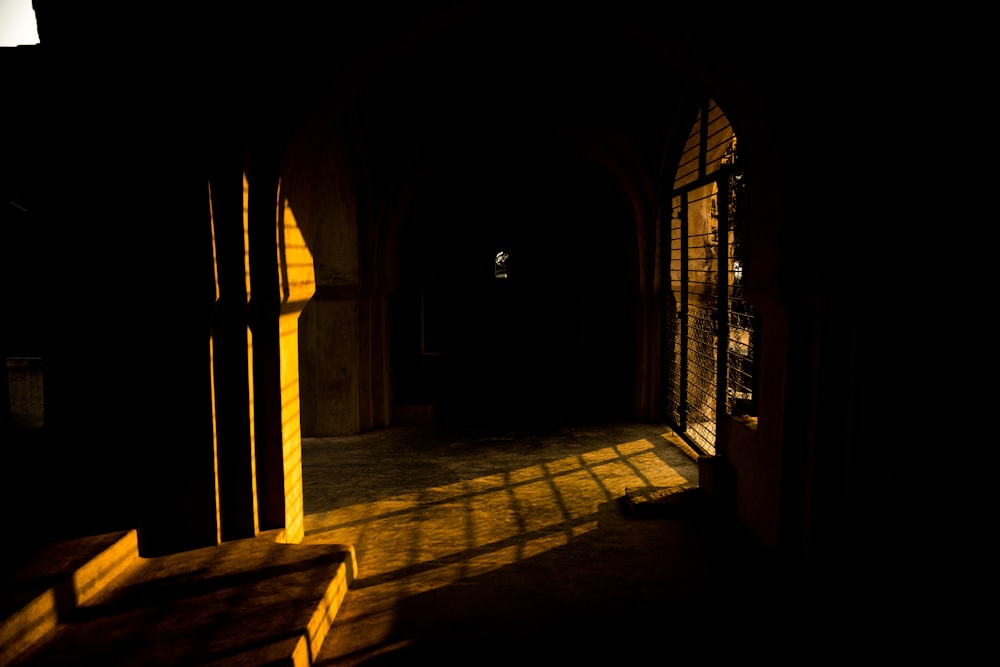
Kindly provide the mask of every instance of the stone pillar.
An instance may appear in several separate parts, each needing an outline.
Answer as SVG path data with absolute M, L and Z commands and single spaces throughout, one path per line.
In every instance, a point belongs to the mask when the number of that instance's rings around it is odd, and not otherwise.
M 254 375 L 257 400 L 257 441 L 258 501 L 260 525 L 263 529 L 282 529 L 278 541 L 292 543 L 300 542 L 304 535 L 304 514 L 301 457 L 301 428 L 299 354 L 299 317 L 316 289 L 312 255 L 304 240 L 291 207 L 281 192 L 275 155 L 258 152 L 251 167 L 251 278 L 253 287 L 252 316 L 255 339 Z
M 219 544 L 221 537 L 216 432 L 216 397 L 228 387 L 217 383 L 216 355 L 222 342 L 216 339 L 215 322 L 219 296 L 208 174 L 193 164 L 183 171 L 136 169 L 136 173 L 157 183 L 170 196 L 162 198 L 161 206 L 144 206 L 141 224 L 129 219 L 133 252 L 128 255 L 127 272 L 120 262 L 116 266 L 131 285 L 142 285 L 141 297 L 131 301 L 119 319 L 104 322 L 99 329 L 123 334 L 107 336 L 109 366 L 99 368 L 103 377 L 113 373 L 121 377 L 120 389 L 113 396 L 86 386 L 80 388 L 107 409 L 96 413 L 94 425 L 71 424 L 72 432 L 91 431 L 105 434 L 83 450 L 89 456 L 97 449 L 108 450 L 104 442 L 121 432 L 117 464 L 100 463 L 100 477 L 86 479 L 88 495 L 99 488 L 110 488 L 121 514 L 136 514 L 137 521 L 110 528 L 139 527 L 139 553 L 150 556 Z M 239 173 L 230 194 L 239 215 Z M 174 141 L 178 155 L 189 154 L 183 141 Z M 105 482 L 118 467 L 124 474 L 112 484 Z M 150 196 L 137 187 L 132 192 Z M 93 371 L 92 359 L 83 358 Z
M 241 205 L 240 194 L 241 163 L 233 162 L 215 169 L 212 180 L 212 204 L 218 290 L 218 297 L 213 324 L 213 359 L 218 477 L 222 538 L 226 540 L 254 536 L 258 533 L 254 444 L 254 402 L 252 376 L 253 345 L 248 313 L 249 283 L 247 246 L 247 204 L 248 186 L 244 175 Z

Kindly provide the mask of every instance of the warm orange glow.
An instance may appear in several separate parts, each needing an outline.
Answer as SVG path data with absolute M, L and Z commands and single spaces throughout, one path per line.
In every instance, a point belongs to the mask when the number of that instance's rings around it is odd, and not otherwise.
M 249 442 L 250 450 L 249 455 L 252 506 L 252 512 L 255 534 L 258 528 L 258 497 L 257 484 L 256 461 L 254 394 L 253 367 L 253 343 L 251 330 L 249 325 L 246 329 L 247 343 L 247 376 L 248 396 Z
M 215 538 L 217 543 L 221 543 L 221 502 L 219 488 L 218 450 L 215 381 L 214 336 L 209 335 L 209 366 L 212 424 L 212 440 L 214 473 L 213 471 L 215 514 Z M 214 213 L 212 202 L 211 182 L 208 182 L 208 198 L 210 225 L 212 245 L 214 299 L 217 303 L 219 296 L 218 271 Z
M 211 336 L 209 342 L 209 363 L 212 422 L 213 472 L 215 515 L 215 534 L 216 543 L 221 543 L 221 502 L 219 490 L 218 445 L 216 418 L 216 403 L 214 361 L 214 342 Z
M 299 384 L 298 316 L 315 291 L 315 276 L 311 252 L 306 244 L 291 207 L 282 195 L 279 182 L 279 194 L 277 202 L 276 246 L 278 255 L 278 275 L 281 298 L 281 313 L 279 317 L 279 340 L 282 442 L 283 450 L 285 513 L 285 526 L 279 541 L 291 543 L 300 542 L 305 535 L 301 451 L 301 430 Z
M 55 586 L 46 589 L 0 622 L 0 665 L 7 665 L 56 628 L 61 616 L 91 601 L 116 577 L 134 565 L 139 560 L 137 531 L 129 530 L 116 537 L 111 533 L 97 537 L 102 541 L 115 537 L 100 554 L 73 571 L 68 581 L 55 582 Z
M 308 515 L 304 524 L 310 543 L 353 544 L 358 551 L 362 582 L 371 581 L 391 597 L 405 586 L 424 590 L 444 586 L 466 577 L 482 574 L 565 545 L 597 527 L 599 506 L 624 495 L 626 487 L 677 486 L 690 482 L 657 454 L 652 443 L 644 438 L 548 462 L 438 487 L 427 488 L 381 500 Z M 395 556 L 375 562 L 365 561 L 364 552 L 371 548 Z M 454 526 L 446 540 L 427 538 L 443 531 L 423 528 L 434 525 Z M 410 572 L 404 585 L 394 573 Z M 408 526 L 404 535 L 398 528 L 402 516 Z M 380 543 L 392 544 L 392 548 L 378 547 Z
M 664 494 L 697 487 L 697 462 L 677 449 L 672 431 L 644 430 L 618 440 L 590 432 L 565 449 L 550 450 L 551 460 L 540 453 L 537 459 L 514 443 L 508 460 L 504 449 L 485 456 L 483 474 L 465 479 L 466 462 L 440 477 L 428 471 L 415 472 L 416 478 L 448 480 L 419 486 L 364 486 L 365 502 L 347 492 L 322 493 L 332 483 L 350 487 L 353 475 L 380 475 L 378 462 L 365 472 L 352 466 L 374 452 L 381 457 L 392 457 L 392 451 L 375 444 L 375 451 L 354 438 L 308 438 L 305 445 L 310 513 L 305 517 L 306 544 L 353 545 L 356 554 L 357 576 L 350 588 L 361 612 L 352 612 L 349 605 L 338 618 L 337 654 L 359 662 L 403 648 L 411 638 L 399 630 L 426 595 L 454 585 L 450 590 L 483 591 L 479 583 L 493 581 L 492 575 L 548 562 L 557 550 L 586 560 L 596 555 L 590 548 L 620 527 L 626 491 Z M 353 472 L 338 480 L 332 479 L 346 462 Z M 391 440 L 405 448 L 411 445 L 405 432 Z M 455 453 L 461 458 L 469 455 L 468 465 L 477 460 L 475 452 Z M 385 479 L 394 479 L 405 471 L 388 470 Z M 641 531 L 650 529 L 637 523 L 631 529 Z M 419 447 L 422 443 L 419 433 L 412 444 Z M 449 468 L 446 455 L 439 462 Z
M 728 274 L 734 274 L 733 256 L 720 266 L 720 242 L 729 250 L 733 248 L 733 233 L 722 230 L 724 238 L 720 241 L 719 181 L 714 179 L 702 185 L 697 184 L 732 163 L 737 139 L 723 111 L 711 99 L 694 121 L 677 168 L 671 205 L 669 273 L 677 317 L 671 353 L 673 357 L 668 399 L 670 416 L 705 453 L 714 454 L 716 450 L 716 418 L 722 406 L 717 405 L 717 388 L 727 377 L 718 378 L 717 323 L 730 313 L 719 313 L 719 293 L 728 286 L 719 282 Z
M 254 406 L 253 349 L 253 337 L 249 324 L 246 328 L 247 344 L 247 374 L 249 422 L 249 443 L 250 447 L 249 460 L 251 471 L 250 479 L 251 483 L 252 514 L 255 534 L 258 529 L 258 522 L 259 518 L 256 465 L 255 423 Z M 249 185 L 245 171 L 243 177 L 243 222 L 244 244 L 244 275 L 247 301 L 251 296 L 249 222 L 248 212 L 249 194 Z
M 285 524 L 283 531 L 277 541 L 294 544 L 302 541 L 304 533 L 303 483 L 302 478 L 301 451 L 299 447 L 289 447 L 286 439 L 284 445 L 285 456 L 284 461 Z M 296 443 L 300 442 L 300 438 L 296 437 Z
M 282 303 L 291 305 L 300 304 L 296 310 L 297 313 L 312 296 L 315 290 L 315 275 L 313 257 L 304 239 L 291 207 L 286 199 L 280 199 L 278 203 L 278 220 L 276 246 L 278 250 L 278 261 L 280 288 L 282 296 Z
M 249 299 L 251 295 L 250 272 L 250 247 L 248 225 L 249 186 L 245 171 L 243 174 L 243 217 L 244 249 L 245 281 L 247 297 Z

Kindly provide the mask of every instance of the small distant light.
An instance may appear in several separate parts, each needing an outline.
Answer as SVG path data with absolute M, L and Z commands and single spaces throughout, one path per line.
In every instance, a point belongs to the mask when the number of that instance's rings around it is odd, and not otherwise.
M 733 260 L 733 276 L 735 282 L 739 282 L 742 277 L 742 263 L 738 260 Z
M 498 278 L 508 278 L 508 267 L 509 255 L 506 251 L 501 251 L 496 254 L 495 261 L 495 277 Z

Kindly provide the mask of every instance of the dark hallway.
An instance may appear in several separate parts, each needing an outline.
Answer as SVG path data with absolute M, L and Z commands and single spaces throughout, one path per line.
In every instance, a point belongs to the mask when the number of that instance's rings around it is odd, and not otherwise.
M 392 334 L 395 402 L 430 402 L 442 427 L 505 428 L 542 427 L 580 418 L 627 418 L 631 413 L 632 368 L 636 342 L 637 249 L 633 233 L 635 218 L 608 175 L 602 175 L 569 146 L 510 131 L 457 157 L 420 190 L 401 227 L 401 288 L 396 300 Z M 508 256 L 500 270 L 495 259 L 500 252 Z
M 949 549 L 912 509 L 929 478 L 899 460 L 925 438 L 896 407 L 925 392 L 927 370 L 947 355 L 923 328 L 939 268 L 906 206 L 919 188 L 885 186 L 919 168 L 890 122 L 911 110 L 901 92 L 927 51 L 884 20 L 837 10 L 817 19 L 760 7 L 603 2 L 586 4 L 445 0 L 428 3 L 282 3 L 281 7 L 131 6 L 32 0 L 39 42 L 0 48 L 8 103 L 0 106 L 6 141 L 0 155 L 0 347 L 4 355 L 1 503 L 11 540 L 0 663 L 60 636 L 123 623 L 112 646 L 88 645 L 96 662 L 142 663 L 144 624 L 178 630 L 159 646 L 197 654 L 194 663 L 251 661 L 224 642 L 237 635 L 219 607 L 250 613 L 258 659 L 357 665 L 366 660 L 457 659 L 486 645 L 502 659 L 530 640 L 554 659 L 590 657 L 579 635 L 601 648 L 675 648 L 665 625 L 685 635 L 690 652 L 766 655 L 851 649 L 893 619 L 918 617 L 924 592 L 907 568 L 934 559 L 926 543 Z M 627 488 L 684 493 L 695 476 L 698 491 L 671 516 L 643 519 L 622 511 Z M 65 540 L 105 543 L 114 546 L 78 569 Z M 371 611 L 376 643 L 354 642 L 350 629 L 325 641 L 332 623 L 365 628 Z M 662 478 L 643 473 L 639 460 L 696 471 Z

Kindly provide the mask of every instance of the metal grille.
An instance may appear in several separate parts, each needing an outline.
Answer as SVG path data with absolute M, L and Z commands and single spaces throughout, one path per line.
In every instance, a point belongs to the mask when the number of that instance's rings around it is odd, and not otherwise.
M 729 226 L 728 299 L 727 305 L 728 317 L 727 372 L 727 413 L 735 415 L 756 415 L 756 398 L 754 390 L 756 374 L 756 363 L 755 346 L 757 313 L 744 297 L 743 276 L 743 260 L 745 256 L 746 235 L 743 227 L 746 191 L 746 179 L 737 162 L 737 145 L 735 135 L 723 162 L 735 167 L 728 175 Z
M 715 454 L 719 405 L 729 414 L 751 414 L 754 410 L 754 313 L 743 297 L 742 275 L 745 244 L 742 223 L 746 183 L 737 161 L 736 138 L 722 112 L 711 102 L 703 114 L 699 113 L 681 159 L 671 203 L 669 274 L 676 319 L 667 330 L 666 414 L 684 436 L 707 454 Z
M 682 307 L 678 299 L 678 287 L 682 285 L 684 240 L 681 213 L 681 196 L 673 196 L 671 202 L 668 266 L 669 280 L 673 299 L 671 308 L 666 309 L 671 320 L 666 323 L 664 334 L 665 345 L 664 354 L 665 358 L 666 412 L 668 420 L 679 426 L 684 422 L 683 416 L 684 392 L 682 391 L 685 375 L 682 371 L 682 354 L 683 342 L 681 322 Z

